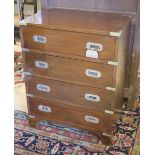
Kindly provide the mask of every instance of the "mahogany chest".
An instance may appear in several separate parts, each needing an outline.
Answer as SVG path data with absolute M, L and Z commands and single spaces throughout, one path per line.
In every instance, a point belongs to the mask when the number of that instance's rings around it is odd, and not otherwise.
M 22 45 L 22 49 L 24 60 L 24 74 L 26 86 L 27 100 L 29 116 L 29 121 L 32 126 L 35 126 L 38 121 L 51 121 L 91 131 L 100 136 L 103 143 L 108 144 L 112 136 L 113 125 L 117 120 L 123 104 L 125 68 L 125 62 L 128 45 L 128 41 L 130 25 L 130 21 L 129 17 L 112 13 L 105 13 L 89 11 L 62 9 L 46 9 L 20 22 L 20 28 Z

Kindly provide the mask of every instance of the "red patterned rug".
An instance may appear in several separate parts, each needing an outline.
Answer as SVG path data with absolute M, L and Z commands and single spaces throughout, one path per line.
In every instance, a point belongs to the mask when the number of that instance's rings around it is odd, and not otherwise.
M 23 62 L 22 53 L 20 52 L 15 51 L 14 54 L 14 70 L 15 84 L 22 83 L 24 82 L 23 77 Z
M 101 145 L 101 144 L 97 136 L 96 136 L 91 133 L 74 128 L 70 128 L 66 126 L 49 122 L 39 122 L 37 129 L 31 128 L 28 123 L 28 117 L 26 113 L 19 111 L 15 111 L 15 143 L 14 141 L 15 149 L 15 155 L 36 155 L 40 154 L 49 155 L 96 155 L 123 155 L 130 154 L 132 150 L 136 134 L 137 129 L 139 122 L 139 109 L 128 111 L 124 111 L 120 118 L 115 126 L 114 135 L 115 135 L 112 141 L 111 145 L 107 146 Z

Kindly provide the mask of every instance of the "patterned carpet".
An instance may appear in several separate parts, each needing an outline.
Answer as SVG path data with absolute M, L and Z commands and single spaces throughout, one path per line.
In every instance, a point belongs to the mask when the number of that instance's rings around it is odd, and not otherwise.
M 29 127 L 27 114 L 19 111 L 15 111 L 15 153 L 18 154 L 25 155 L 39 154 L 50 155 L 54 154 L 59 155 L 98 155 L 96 154 L 105 155 L 121 155 L 130 154 L 132 150 L 137 129 L 139 122 L 139 109 L 129 111 L 124 111 L 116 125 L 115 124 L 114 137 L 111 146 L 105 146 L 100 144 L 98 137 L 97 137 L 91 133 L 73 128 L 70 128 L 66 126 L 55 124 L 51 122 L 39 122 L 37 129 Z
M 48 155 L 94 155 L 122 155 L 131 154 L 133 147 L 135 147 L 134 143 L 139 123 L 140 116 L 139 115 L 139 109 L 126 110 L 125 106 L 120 118 L 114 128 L 114 137 L 112 141 L 111 145 L 107 146 L 101 145 L 101 144 L 97 136 L 91 133 L 73 128 L 70 128 L 66 126 L 55 124 L 51 122 L 39 122 L 37 129 L 31 128 L 28 123 L 28 117 L 26 113 L 19 111 L 15 111 L 15 155 L 37 155 L 41 154 Z M 23 69 L 23 60 L 20 52 L 15 52 L 15 83 L 24 82 L 22 77 Z M 133 155 L 138 155 L 137 153 Z M 138 147 L 137 149 L 139 149 L 139 145 Z M 136 148 L 134 151 L 136 152 Z
M 15 51 L 14 54 L 14 72 L 15 80 L 15 84 L 20 83 L 24 82 L 23 81 L 23 75 L 22 77 L 23 71 L 23 60 L 21 52 L 19 52 Z

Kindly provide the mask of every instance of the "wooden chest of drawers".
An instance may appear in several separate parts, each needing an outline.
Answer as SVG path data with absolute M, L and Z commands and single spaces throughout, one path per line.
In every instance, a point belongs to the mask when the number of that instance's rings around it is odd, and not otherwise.
M 38 121 L 46 120 L 64 124 L 92 131 L 101 137 L 101 139 L 105 144 L 109 143 L 112 136 L 113 125 L 117 120 L 123 104 L 124 84 L 125 60 L 128 47 L 128 38 L 130 26 L 130 20 L 128 17 L 116 14 L 108 13 L 94 12 L 78 10 L 50 9 L 38 13 L 22 21 L 20 27 L 23 54 L 24 58 L 24 64 L 27 99 L 28 103 L 29 120 L 31 125 L 35 126 Z

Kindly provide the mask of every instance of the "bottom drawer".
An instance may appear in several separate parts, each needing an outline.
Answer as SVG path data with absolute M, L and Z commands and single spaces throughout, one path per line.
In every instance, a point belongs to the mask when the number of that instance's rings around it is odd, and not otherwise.
M 28 106 L 29 114 L 40 118 L 44 120 L 50 120 L 55 122 L 62 123 L 69 125 L 70 125 L 84 129 L 86 129 L 92 131 L 100 132 L 111 133 L 113 124 L 115 119 L 117 119 L 117 115 L 113 114 L 109 114 L 91 110 L 90 109 L 78 108 L 80 107 L 66 105 L 52 101 L 45 100 L 33 97 L 33 98 L 28 97 Z

